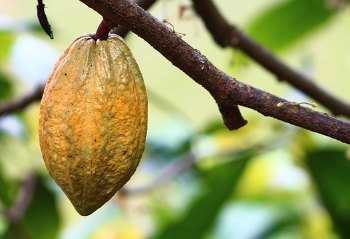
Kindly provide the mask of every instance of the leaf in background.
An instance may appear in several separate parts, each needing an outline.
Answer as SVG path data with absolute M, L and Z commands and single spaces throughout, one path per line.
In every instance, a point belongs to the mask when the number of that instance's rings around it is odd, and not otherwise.
M 265 228 L 265 230 L 258 236 L 254 239 L 278 238 L 283 238 L 276 235 L 282 234 L 291 236 L 289 230 L 289 229 L 293 228 L 293 231 L 297 232 L 299 231 L 298 226 L 300 227 L 302 221 L 301 216 L 297 214 L 294 212 L 289 212 L 292 210 L 286 210 L 284 214 L 284 217 L 282 217 L 277 220 L 272 224 Z M 289 237 L 292 238 L 294 237 Z
M 338 231 L 342 238 L 349 238 L 350 232 L 350 187 L 349 189 L 350 181 L 350 162 L 345 157 L 345 149 L 321 149 L 308 153 L 306 156 L 306 162 L 309 168 L 312 178 L 315 183 L 321 198 L 333 221 L 335 227 Z
M 5 207 L 8 208 L 12 205 L 14 199 L 18 188 L 18 183 L 12 180 L 13 181 L 10 181 L 5 178 L 4 171 L 1 164 L 0 165 L 0 205 Z
M 13 91 L 12 83 L 11 82 L 7 76 L 0 70 L 0 101 L 8 98 L 12 95 Z
M 14 42 L 16 38 L 15 34 L 13 32 L 5 30 L 1 30 L 0 28 L 0 63 L 4 62 L 8 57 L 10 52 L 11 47 Z
M 335 11 L 330 8 L 325 0 L 290 0 L 288 1 L 278 1 L 277 4 L 267 10 L 256 17 L 247 28 L 248 33 L 256 40 L 261 43 L 266 47 L 272 50 L 280 50 L 289 47 L 294 43 L 303 38 L 313 30 L 325 23 L 335 15 Z
M 59 220 L 58 209 L 56 208 L 55 197 L 52 191 L 46 187 L 42 178 L 38 178 L 35 188 L 34 194 L 31 203 L 27 209 L 23 219 L 22 218 L 21 224 L 23 228 L 29 236 L 29 238 L 42 239 L 54 239 L 58 237 L 59 227 Z
M 170 224 L 156 236 L 154 238 L 160 239 L 199 238 L 203 238 L 211 228 L 224 204 L 230 197 L 244 169 L 247 162 L 253 155 L 249 153 L 242 156 L 241 157 L 222 164 L 210 169 L 203 174 L 203 181 L 205 188 L 204 193 L 198 197 L 189 209 L 184 217 L 177 222 Z
M 32 21 L 28 22 L 25 22 L 21 24 L 23 25 L 26 32 L 36 33 L 40 33 L 40 34 L 44 35 L 41 25 L 36 21 Z
M 220 119 L 208 123 L 204 129 L 202 129 L 200 133 L 204 135 L 210 135 L 218 131 L 225 130 L 227 129 L 224 124 L 222 120 Z
M 173 158 L 184 154 L 190 150 L 191 146 L 191 144 L 190 139 L 186 139 L 177 144 L 172 145 L 172 147 L 166 144 L 159 141 L 153 140 L 148 140 L 147 143 L 147 151 L 148 155 L 154 159 L 158 159 L 162 161 L 169 161 L 169 159 L 173 159 Z
M 306 227 L 303 223 L 305 219 L 304 211 L 300 207 L 299 203 L 289 199 L 274 199 L 270 198 L 266 200 L 260 197 L 253 199 L 246 199 L 241 198 L 227 205 L 216 222 L 215 228 L 212 234 L 213 238 L 228 239 L 243 238 L 248 239 L 297 238 L 305 238 L 301 236 L 302 232 L 301 227 Z M 299 236 L 290 237 L 290 228 L 293 229 Z M 277 235 L 285 235 L 289 235 L 289 237 L 277 237 Z

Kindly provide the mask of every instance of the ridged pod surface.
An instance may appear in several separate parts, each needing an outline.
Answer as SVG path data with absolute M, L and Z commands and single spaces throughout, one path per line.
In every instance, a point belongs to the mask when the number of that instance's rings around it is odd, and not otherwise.
M 89 35 L 85 35 L 76 39 L 67 49 L 57 62 L 45 88 L 41 104 L 39 126 L 39 140 L 44 161 L 50 175 L 61 188 L 81 215 L 89 215 L 105 203 L 128 181 L 135 171 L 138 165 L 144 149 L 147 126 L 147 97 L 141 73 L 135 60 L 123 39 L 116 35 L 111 35 L 105 40 L 95 40 Z

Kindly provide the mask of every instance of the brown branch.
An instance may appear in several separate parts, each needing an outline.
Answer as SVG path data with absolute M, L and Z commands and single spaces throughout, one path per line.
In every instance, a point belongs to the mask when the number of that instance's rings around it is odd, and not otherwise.
M 237 105 L 245 106 L 255 110 L 267 116 L 271 116 L 275 118 L 336 139 L 346 143 L 350 143 L 350 123 L 313 110 L 295 105 L 287 101 L 276 96 L 240 82 L 224 73 L 218 69 L 204 56 L 185 42 L 158 20 L 132 2 L 125 0 L 79 0 L 99 13 L 106 19 L 112 22 L 119 22 L 137 34 L 145 40 L 176 66 L 209 91 L 219 105 L 223 105 L 226 107 Z M 281 102 L 283 102 L 283 107 L 277 107 Z
M 6 115 L 13 113 L 19 110 L 23 109 L 28 106 L 33 102 L 41 100 L 44 88 L 44 85 L 39 85 L 34 91 L 26 95 L 25 95 L 18 99 L 9 101 L 4 103 L 0 104 L 0 117 Z M 145 9 L 149 9 L 157 0 L 138 0 L 136 3 L 141 7 Z M 124 38 L 130 31 L 126 28 L 122 26 L 117 26 L 119 27 L 116 27 L 113 33 L 117 34 Z
M 124 38 L 126 37 L 129 32 L 129 29 L 121 25 L 118 26 L 111 32 L 117 34 Z M 141 7 L 146 10 L 150 8 L 157 0 L 139 0 L 135 2 Z
M 241 32 L 234 26 L 229 24 L 216 7 L 212 0 L 192 0 L 197 13 L 202 19 L 215 40 L 220 46 L 225 47 L 229 46 L 237 48 L 241 50 L 274 75 L 280 80 L 284 80 L 302 92 L 315 100 L 330 110 L 335 115 L 342 115 L 350 118 L 350 104 L 342 101 L 318 86 L 313 79 L 307 77 L 292 69 L 282 62 L 268 50 Z
M 44 87 L 44 85 L 39 85 L 34 91 L 26 95 L 25 95 L 18 99 L 12 101 L 6 102 L 0 105 L 0 117 L 5 115 L 13 113 L 17 111 L 26 107 L 32 103 L 41 99 L 43 93 Z
M 224 122 L 224 123 L 228 129 L 232 130 L 237 129 L 245 125 L 246 125 L 247 121 L 245 120 L 241 114 L 237 105 L 234 105 L 226 106 L 222 104 L 218 104 L 219 109 L 222 115 Z M 136 2 L 138 5 L 144 9 L 147 9 L 151 7 L 157 0 L 140 0 Z M 111 32 L 115 33 L 123 37 L 125 37 L 129 30 L 128 28 L 122 25 L 120 25 Z
M 116 0 L 111 3 L 104 0 L 80 0 L 97 11 L 103 16 L 116 24 L 118 20 L 143 38 L 148 42 L 174 64 L 190 76 L 198 83 L 208 90 L 219 104 L 226 110 L 232 105 L 233 107 L 238 104 L 254 109 L 267 116 L 271 116 L 281 120 L 334 138 L 346 143 L 350 143 L 350 124 L 344 121 L 329 116 L 325 114 L 316 112 L 309 109 L 290 104 L 286 101 L 273 95 L 237 81 L 214 67 L 204 56 L 187 44 L 160 22 L 134 4 L 125 0 Z M 16 101 L 14 104 L 10 103 L 5 105 L 0 108 L 0 115 L 12 112 L 32 102 L 28 98 L 32 99 L 36 97 L 27 97 L 23 100 Z M 277 107 L 280 102 L 284 102 L 283 107 Z

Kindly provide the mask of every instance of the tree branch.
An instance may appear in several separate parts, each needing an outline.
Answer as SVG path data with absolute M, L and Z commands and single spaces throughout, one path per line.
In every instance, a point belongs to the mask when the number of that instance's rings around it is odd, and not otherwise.
M 129 29 L 121 25 L 120 25 L 112 31 L 112 33 L 117 34 L 124 38 L 129 33 Z M 135 2 L 141 7 L 146 10 L 150 8 L 157 0 L 139 0 Z
M 209 91 L 218 104 L 227 107 L 237 105 L 245 106 L 255 110 L 266 116 L 271 116 L 275 118 L 333 138 L 346 143 L 350 143 L 350 123 L 313 110 L 296 105 L 276 96 L 240 82 L 224 73 L 218 69 L 204 56 L 185 42 L 158 20 L 132 2 L 125 0 L 79 0 L 99 13 L 106 19 L 112 22 L 118 22 L 130 29 L 145 40 L 176 66 Z M 278 107 L 279 103 L 283 103 L 283 107 Z
M 284 80 L 302 92 L 315 100 L 330 110 L 335 115 L 342 115 L 350 118 L 350 104 L 346 103 L 327 92 L 314 83 L 315 81 L 292 69 L 282 62 L 268 50 L 241 32 L 233 25 L 229 24 L 216 7 L 212 0 L 192 0 L 197 13 L 202 19 L 215 40 L 220 46 L 225 47 L 229 46 L 240 49 L 267 70 L 276 76 L 280 80 Z
M 229 106 L 222 104 L 218 104 L 219 109 L 222 115 L 224 122 L 224 123 L 228 129 L 233 130 L 237 129 L 247 124 L 247 122 L 243 117 L 241 114 L 237 105 L 229 105 Z M 111 32 L 115 33 L 123 37 L 128 33 L 129 29 L 128 27 L 123 26 L 123 23 L 116 28 L 116 29 Z M 153 5 L 157 0 L 140 0 L 136 2 L 138 3 L 138 5 L 144 9 L 147 9 Z
M 6 115 L 13 113 L 19 110 L 23 109 L 28 106 L 33 102 L 41 100 L 45 85 L 39 85 L 34 91 L 28 94 L 23 96 L 20 98 L 12 101 L 6 102 L 0 105 L 0 117 Z M 126 28 L 122 26 L 117 26 L 113 31 L 113 33 L 117 34 L 124 38 L 125 38 L 130 31 Z M 157 0 L 138 0 L 137 3 L 139 6 L 145 9 L 149 9 Z
M 5 115 L 13 113 L 17 111 L 26 107 L 32 103 L 41 99 L 43 93 L 44 87 L 44 85 L 39 85 L 34 91 L 26 95 L 25 95 L 18 99 L 12 101 L 6 102 L 0 105 L 0 117 Z

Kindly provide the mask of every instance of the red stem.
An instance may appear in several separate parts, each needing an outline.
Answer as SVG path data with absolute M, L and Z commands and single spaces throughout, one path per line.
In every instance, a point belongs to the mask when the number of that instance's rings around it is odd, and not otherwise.
M 105 40 L 109 37 L 108 36 L 109 32 L 117 25 L 111 23 L 104 19 L 103 19 L 99 25 L 97 30 L 95 34 L 92 37 L 96 40 L 98 39 Z

